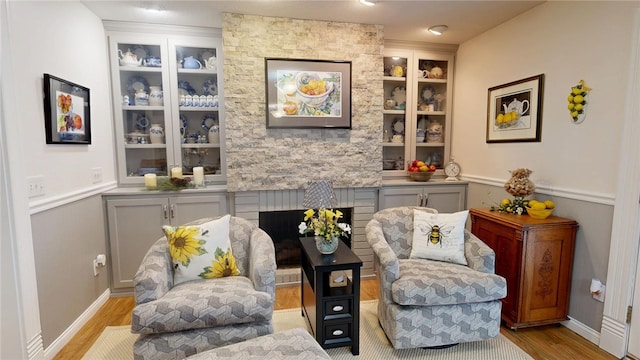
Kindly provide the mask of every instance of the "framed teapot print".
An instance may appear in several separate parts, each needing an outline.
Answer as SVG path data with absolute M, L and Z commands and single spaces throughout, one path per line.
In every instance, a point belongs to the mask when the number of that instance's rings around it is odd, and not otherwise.
M 90 90 L 82 86 L 62 79 L 49 74 L 44 74 L 43 82 L 44 98 L 44 111 L 46 139 L 46 144 L 91 144 L 90 99 Z
M 541 120 L 543 97 L 543 86 L 544 74 L 541 74 L 506 84 L 493 87 L 488 89 L 488 93 L 486 143 L 515 142 L 541 142 Z

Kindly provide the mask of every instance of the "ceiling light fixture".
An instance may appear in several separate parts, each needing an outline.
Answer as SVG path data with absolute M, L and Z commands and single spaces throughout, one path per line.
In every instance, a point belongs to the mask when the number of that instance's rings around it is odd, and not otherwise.
M 448 30 L 448 26 L 446 25 L 437 25 L 435 26 L 429 27 L 428 30 L 430 32 L 433 34 L 437 35 L 441 35 L 446 31 Z
M 360 3 L 367 6 L 374 6 L 377 2 L 377 0 L 359 0 Z

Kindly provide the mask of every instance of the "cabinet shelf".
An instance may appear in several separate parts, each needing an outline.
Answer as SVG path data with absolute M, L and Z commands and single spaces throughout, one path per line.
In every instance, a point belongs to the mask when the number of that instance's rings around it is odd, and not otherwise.
M 207 111 L 208 112 L 214 111 L 215 112 L 219 111 L 219 107 L 195 107 L 191 106 L 191 107 L 184 106 L 180 106 L 179 109 L 180 111 L 199 112 Z
M 444 147 L 445 145 L 445 143 L 437 142 L 433 143 L 417 143 L 416 146 L 419 147 Z
M 433 79 L 425 78 L 427 79 L 422 78 L 424 79 L 418 79 L 418 82 L 421 83 L 447 83 L 447 79 Z
M 204 69 L 189 69 L 179 68 L 177 72 L 180 74 L 194 74 L 201 75 L 205 74 L 212 75 L 217 75 L 218 72 L 216 70 Z
M 445 111 L 417 111 L 416 114 L 419 115 L 427 115 L 438 116 L 438 115 L 442 116 L 446 115 Z
M 128 149 L 164 149 L 166 148 L 166 144 L 125 144 L 125 148 Z
M 121 66 L 120 65 L 119 70 L 123 72 L 154 72 L 161 73 L 162 71 L 162 67 L 146 67 L 140 66 L 136 67 L 132 66 Z
M 164 106 L 153 106 L 127 105 L 123 105 L 122 108 L 125 111 L 162 111 L 164 110 Z
M 403 143 L 396 143 L 388 142 L 384 142 L 383 141 L 382 146 L 393 147 L 404 147 L 405 144 Z
M 186 144 L 182 144 L 182 148 L 185 149 L 193 148 L 196 149 L 217 148 L 220 148 L 220 144 L 204 143 L 184 143 Z
M 404 115 L 406 111 L 407 110 L 383 110 L 383 114 L 401 115 Z
M 402 82 L 402 83 L 406 82 L 406 77 L 400 77 L 388 76 L 384 76 L 383 79 L 385 81 L 391 81 Z

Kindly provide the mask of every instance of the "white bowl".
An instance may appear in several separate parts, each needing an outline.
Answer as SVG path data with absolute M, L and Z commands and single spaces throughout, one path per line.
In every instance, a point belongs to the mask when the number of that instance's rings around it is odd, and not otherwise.
M 322 80 L 315 74 L 310 74 L 305 72 L 301 72 L 296 75 L 295 80 L 296 86 L 296 90 L 302 101 L 306 104 L 313 107 L 317 107 L 323 104 L 334 89 L 334 82 L 325 81 L 324 91 L 317 94 L 309 94 L 303 91 L 302 88 L 311 81 L 316 80 Z

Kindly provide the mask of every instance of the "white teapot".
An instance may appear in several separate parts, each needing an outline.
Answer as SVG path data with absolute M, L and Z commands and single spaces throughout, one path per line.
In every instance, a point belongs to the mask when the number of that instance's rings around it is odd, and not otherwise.
M 124 54 L 120 49 L 118 49 L 120 65 L 123 66 L 141 66 L 142 64 L 143 59 L 138 59 L 136 54 L 132 53 L 129 48 Z
M 211 57 L 207 59 L 204 59 L 205 64 L 205 68 L 211 70 L 217 70 L 217 58 L 214 56 Z
M 503 106 L 505 113 L 506 114 L 510 112 L 516 112 L 518 116 L 521 116 L 527 112 L 529 108 L 529 101 L 527 100 L 520 101 L 516 99 L 513 99 L 511 103 L 508 104 L 510 105 L 503 104 Z

